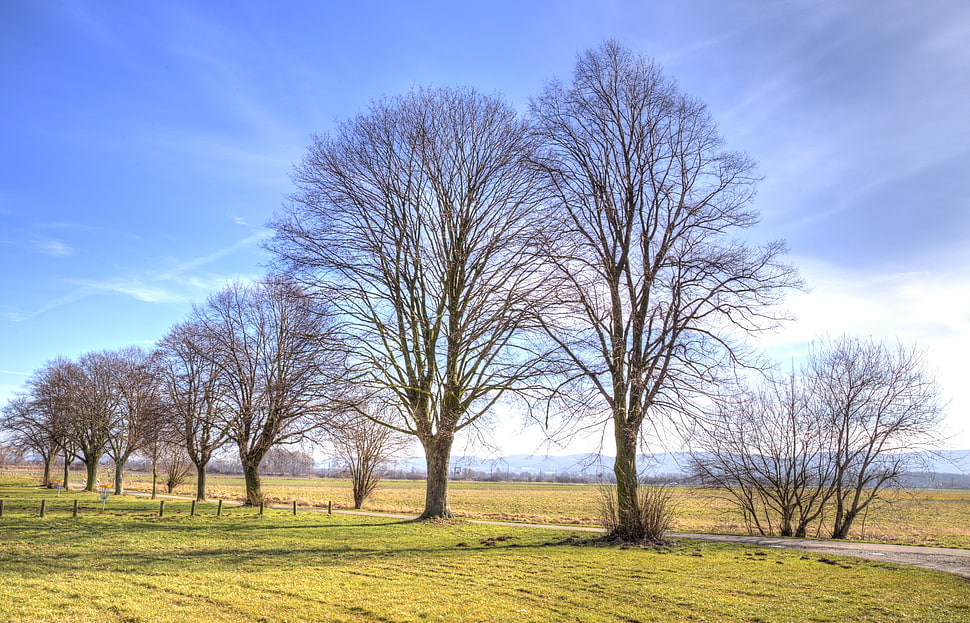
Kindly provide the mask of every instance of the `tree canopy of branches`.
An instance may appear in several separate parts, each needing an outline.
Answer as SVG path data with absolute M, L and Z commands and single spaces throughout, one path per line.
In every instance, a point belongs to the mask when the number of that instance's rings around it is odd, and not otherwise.
M 224 419 L 222 423 L 228 437 L 237 447 L 243 468 L 248 504 L 257 505 L 262 501 L 259 466 L 268 451 L 275 445 L 298 440 L 319 424 L 330 408 L 327 400 L 340 400 L 342 351 L 333 340 L 330 317 L 325 307 L 309 297 L 293 282 L 281 277 L 271 276 L 250 285 L 235 283 L 211 297 L 205 306 L 197 309 L 193 320 L 203 332 L 204 353 L 219 370 Z
M 156 432 L 154 424 L 162 415 L 159 391 L 160 380 L 154 356 L 139 347 L 128 347 L 106 355 L 105 364 L 109 366 L 111 377 L 111 388 L 116 394 L 116 407 L 110 421 L 110 432 L 107 442 L 107 451 L 115 465 L 114 489 L 117 496 L 123 493 L 124 468 L 131 455 L 147 443 L 150 435 Z
M 214 453 L 227 442 L 228 427 L 221 427 L 226 406 L 222 398 L 223 387 L 221 383 L 220 368 L 213 359 L 214 354 L 208 346 L 205 333 L 197 322 L 186 321 L 175 326 L 159 344 L 161 382 L 168 428 L 184 448 L 197 473 L 196 498 L 201 501 L 206 499 L 207 476 L 206 469 Z M 166 431 L 159 430 L 155 436 L 161 439 Z M 155 449 L 160 452 L 165 448 L 161 446 Z
M 831 433 L 830 450 L 833 461 L 833 494 L 836 507 L 831 536 L 837 539 L 846 538 L 854 520 L 881 492 L 886 485 L 895 483 L 911 464 L 912 452 L 938 445 L 943 412 L 939 387 L 927 366 L 924 352 L 898 343 L 894 349 L 874 340 L 845 337 L 823 345 L 810 354 L 808 373 L 812 383 L 818 418 L 825 422 Z
M 793 373 L 785 379 L 768 378 L 764 387 L 743 391 L 720 402 L 711 418 L 697 421 L 698 428 L 691 440 L 693 473 L 705 482 L 718 488 L 741 509 L 750 529 L 756 529 L 760 534 L 805 537 L 809 524 L 821 516 L 832 493 L 832 462 L 828 460 L 829 431 L 811 407 L 811 393 L 802 376 Z
M 329 441 L 334 457 L 351 478 L 355 509 L 360 509 L 365 501 L 375 490 L 380 480 L 380 471 L 386 462 L 409 445 L 410 438 L 379 422 L 390 421 L 391 414 L 374 414 L 379 419 L 373 419 L 350 413 L 345 417 L 336 419 L 328 432 Z
M 725 491 L 742 509 L 753 526 L 763 534 L 775 533 L 775 520 L 781 535 L 805 536 L 808 524 L 831 512 L 831 537 L 846 538 L 855 518 L 879 497 L 886 485 L 896 483 L 912 464 L 916 452 L 938 444 L 941 412 L 938 389 L 920 351 L 898 345 L 894 350 L 876 342 L 845 337 L 814 346 L 804 368 L 782 382 L 775 381 L 760 389 L 747 392 L 741 399 L 721 404 L 716 416 L 701 425 L 701 432 L 692 439 L 694 469 L 701 477 Z
M 424 518 L 452 517 L 447 495 L 449 461 L 455 434 L 476 424 L 505 392 L 526 389 L 541 363 L 522 334 L 533 315 L 536 261 L 534 232 L 537 221 L 536 174 L 525 165 L 534 155 L 529 129 L 504 102 L 469 89 L 421 90 L 373 104 L 369 111 L 341 124 L 333 136 L 317 137 L 293 178 L 298 189 L 284 215 L 274 224 L 277 234 L 272 246 L 289 268 L 332 299 L 344 321 L 343 331 L 351 340 L 357 382 L 371 392 L 367 399 L 395 405 L 403 419 L 397 430 L 416 436 L 426 454 L 428 473 Z
M 636 454 L 643 424 L 663 413 L 682 414 L 696 411 L 695 398 L 716 390 L 719 377 L 743 360 L 743 335 L 774 326 L 782 319 L 774 307 L 785 290 L 799 282 L 793 269 L 778 260 L 785 247 L 780 241 L 754 248 L 730 237 L 756 223 L 758 214 L 750 207 L 757 182 L 752 161 L 744 154 L 725 151 L 715 124 L 703 104 L 686 96 L 650 61 L 611 42 L 580 55 L 570 84 L 551 83 L 530 105 L 538 136 L 546 149 L 539 165 L 558 204 L 553 235 L 544 250 L 556 273 L 549 279 L 547 329 L 575 371 L 573 395 L 589 396 L 607 408 L 616 444 L 618 536 L 639 540 Z
M 59 447 L 58 441 L 51 431 L 53 421 L 37 400 L 27 395 L 18 395 L 8 401 L 0 413 L 0 431 L 8 431 L 7 440 L 9 449 L 20 448 L 20 455 L 25 451 L 31 451 L 41 458 L 43 465 L 42 485 L 46 487 L 52 484 L 52 466 Z

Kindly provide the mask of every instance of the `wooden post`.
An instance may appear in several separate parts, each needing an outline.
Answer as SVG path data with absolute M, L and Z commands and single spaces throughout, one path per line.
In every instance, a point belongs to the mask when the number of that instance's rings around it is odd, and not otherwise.
M 259 515 L 262 516 L 264 512 L 264 503 L 262 500 L 259 505 Z
M 297 515 L 297 502 L 295 499 L 293 502 L 293 514 L 294 516 Z
M 163 517 L 164 513 L 164 506 L 165 502 L 164 500 L 160 500 L 158 515 L 159 517 Z
M 4 499 L 0 499 L 0 517 L 4 516 L 3 515 L 4 505 Z
M 73 506 L 72 517 L 76 517 L 78 516 L 79 504 L 79 500 L 75 499 L 73 503 Z
M 328 501 L 328 515 L 332 515 L 332 501 Z
M 218 500 L 217 509 L 217 516 L 221 516 L 223 502 L 220 498 L 220 500 Z
M 191 503 L 190 517 L 191 516 L 195 517 L 196 511 L 196 505 L 197 501 L 193 499 Z
M 44 518 L 46 514 L 46 506 L 47 502 L 45 498 L 41 500 L 40 511 L 40 518 Z

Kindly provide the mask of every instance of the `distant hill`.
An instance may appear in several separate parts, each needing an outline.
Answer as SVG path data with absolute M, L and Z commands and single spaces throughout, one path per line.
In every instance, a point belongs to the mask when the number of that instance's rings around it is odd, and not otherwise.
M 468 470 L 481 473 L 494 473 L 550 475 L 573 475 L 595 478 L 599 474 L 606 474 L 612 472 L 614 457 L 600 454 L 537 455 L 517 454 L 494 458 L 485 458 L 473 456 L 453 456 L 450 464 L 452 473 Z M 962 474 L 970 476 L 970 450 L 912 453 L 914 473 Z M 638 462 L 641 472 L 648 476 L 678 475 L 686 473 L 689 455 L 685 453 L 658 453 L 651 455 L 639 455 Z M 425 472 L 426 466 L 424 457 L 410 457 L 396 461 L 396 469 L 404 471 Z

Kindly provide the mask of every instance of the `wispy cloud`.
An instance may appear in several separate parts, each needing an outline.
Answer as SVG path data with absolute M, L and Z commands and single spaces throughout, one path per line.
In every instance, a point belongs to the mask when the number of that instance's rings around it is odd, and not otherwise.
M 55 240 L 39 240 L 33 242 L 33 247 L 38 251 L 46 255 L 53 257 L 66 257 L 74 254 L 74 249 L 65 243 Z
M 169 291 L 159 287 L 147 284 L 136 278 L 120 278 L 102 281 L 84 280 L 71 280 L 71 282 L 91 292 L 110 292 L 129 296 L 145 302 L 154 303 L 171 303 L 186 302 L 187 298 L 180 294 Z

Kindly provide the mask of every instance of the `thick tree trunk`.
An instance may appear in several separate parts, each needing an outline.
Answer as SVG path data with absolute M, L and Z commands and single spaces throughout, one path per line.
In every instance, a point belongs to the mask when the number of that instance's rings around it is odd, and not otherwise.
M 122 495 L 123 491 L 123 475 L 124 461 L 116 461 L 115 464 L 114 489 L 114 495 Z
M 614 473 L 616 478 L 617 508 L 617 536 L 631 540 L 640 540 L 645 536 L 640 515 L 638 491 L 639 480 L 636 463 L 637 443 L 637 432 L 615 420 L 616 459 L 614 465 Z
M 98 466 L 100 457 L 99 457 L 86 460 L 87 482 L 85 489 L 85 491 L 93 492 L 96 490 Z
M 448 482 L 450 455 L 453 436 L 439 433 L 430 439 L 422 440 L 426 454 L 427 468 L 427 481 L 425 509 L 420 518 L 425 519 L 454 518 L 448 502 Z
M 261 490 L 261 483 L 259 471 L 259 464 L 262 457 L 249 456 L 242 459 L 243 471 L 245 481 L 246 495 L 246 500 L 245 504 L 248 506 L 258 506 L 263 500 L 263 496 Z
M 206 463 L 196 463 L 197 475 L 197 490 L 196 497 L 197 501 L 206 501 L 206 484 L 207 480 L 206 467 Z
M 50 454 L 44 458 L 44 467 L 42 485 L 43 487 L 47 487 L 49 488 L 52 484 L 52 478 L 51 476 L 54 458 L 54 454 Z

